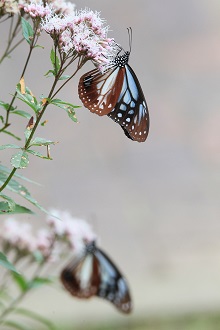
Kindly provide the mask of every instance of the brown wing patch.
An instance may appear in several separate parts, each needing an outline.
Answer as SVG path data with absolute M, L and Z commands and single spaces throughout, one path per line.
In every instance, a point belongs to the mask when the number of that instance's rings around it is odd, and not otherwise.
M 78 87 L 78 93 L 81 100 L 85 107 L 89 109 L 90 111 L 99 115 L 100 116 L 106 115 L 112 111 L 116 104 L 118 100 L 121 90 L 123 82 L 124 77 L 125 69 L 116 67 L 117 68 L 110 69 L 102 75 L 99 70 L 95 69 L 83 75 L 80 79 Z
M 89 255 L 79 261 L 71 262 L 65 267 L 61 273 L 61 281 L 66 289 L 72 295 L 77 297 L 86 299 L 96 295 L 100 281 L 99 273 L 98 264 L 93 256 Z M 83 274 L 84 271 L 83 266 L 84 268 L 85 259 L 92 257 L 92 265 L 91 274 Z M 87 280 L 82 283 L 83 276 L 88 276 Z

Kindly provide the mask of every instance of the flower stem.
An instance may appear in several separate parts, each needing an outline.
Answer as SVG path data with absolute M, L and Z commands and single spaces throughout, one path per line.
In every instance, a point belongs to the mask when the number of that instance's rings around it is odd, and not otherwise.
M 37 30 L 38 26 L 37 28 L 36 26 L 35 31 L 32 41 L 30 45 L 29 51 L 24 67 L 20 77 L 20 80 L 23 77 L 25 73 L 33 50 L 35 46 L 36 42 L 38 38 L 37 34 Z M 3 132 L 9 125 L 10 127 L 9 119 L 9 115 L 12 108 L 12 107 L 17 95 L 17 93 L 16 91 L 7 110 L 4 126 L 0 129 L 0 132 Z M 14 30 L 13 34 L 14 34 L 15 30 Z M 1 60 L 0 62 L 1 64 Z M 18 26 L 18 23 L 17 24 Z
M 26 290 L 21 292 L 17 297 L 16 299 L 12 301 L 10 305 L 4 309 L 2 313 L 0 315 L 0 325 L 4 323 L 4 321 L 5 317 L 13 311 L 18 304 L 27 294 L 31 289 L 31 286 L 26 289 Z M 44 266 L 44 263 L 40 263 L 35 270 L 34 275 L 33 273 L 31 280 L 28 282 L 30 283 L 36 278 L 38 277 L 41 271 L 43 266 Z
M 0 192 L 5 188 L 10 181 L 13 176 L 15 173 L 17 169 L 17 168 L 14 167 L 8 177 L 4 183 L 0 188 Z
M 8 44 L 5 51 L 0 59 L 0 65 L 6 57 L 10 54 L 12 50 L 10 50 L 11 45 L 18 32 L 18 29 L 20 26 L 21 17 L 18 14 L 18 19 L 13 31 L 12 33 L 13 20 L 13 16 L 11 19 L 11 23 L 10 27 L 9 32 Z M 15 47 L 14 45 L 13 50 Z M 17 45 L 20 43 L 16 44 Z

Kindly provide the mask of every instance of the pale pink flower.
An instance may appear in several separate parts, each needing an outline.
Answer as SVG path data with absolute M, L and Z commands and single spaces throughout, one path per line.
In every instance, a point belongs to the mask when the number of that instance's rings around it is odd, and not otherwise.
M 64 31 L 67 28 L 68 20 L 64 15 L 64 17 L 56 14 L 52 14 L 52 13 L 44 17 L 41 23 L 41 27 L 42 29 L 53 37 L 55 36 L 59 36 L 63 30 Z
M 58 14 L 63 14 L 68 15 L 73 13 L 75 9 L 75 4 L 71 3 L 73 2 L 62 0 L 49 0 L 48 3 L 49 4 L 50 4 L 53 9 L 54 12 Z
M 48 224 L 52 227 L 56 235 L 62 240 L 62 239 L 68 244 L 72 247 L 73 252 L 76 252 L 82 250 L 86 243 L 92 242 L 97 238 L 91 227 L 87 222 L 81 219 L 71 217 L 70 212 L 54 210 L 49 211 L 57 217 L 57 218 L 49 216 L 47 220 Z
M 34 237 L 32 233 L 32 229 L 30 224 L 26 223 L 19 222 L 13 219 L 14 218 L 10 218 L 4 222 L 2 227 L 0 236 L 3 241 L 11 246 L 17 250 L 22 251 L 28 253 L 32 253 L 36 248 L 36 242 Z
M 52 10 L 50 6 L 46 3 L 46 4 L 41 0 L 32 0 L 29 2 L 20 2 L 20 8 L 22 8 L 23 9 L 25 13 L 29 14 L 32 18 L 40 17 L 41 18 L 45 17 L 46 15 L 50 15 L 52 12 Z
M 45 258 L 51 254 L 52 246 L 54 239 L 54 235 L 48 229 L 42 228 L 43 229 L 39 229 L 36 236 L 36 250 L 40 251 Z
M 0 0 L 0 17 L 4 15 L 5 14 L 17 14 L 19 13 L 18 2 L 15 0 Z
M 85 9 L 81 11 L 62 16 L 54 14 L 47 15 L 42 21 L 41 26 L 54 40 L 58 41 L 60 52 L 69 55 L 74 55 L 83 56 L 87 59 L 91 59 L 96 65 L 100 66 L 108 64 L 112 59 L 115 53 L 116 49 L 115 43 L 112 39 L 107 37 L 109 27 L 105 25 L 104 20 L 100 18 L 100 13 Z

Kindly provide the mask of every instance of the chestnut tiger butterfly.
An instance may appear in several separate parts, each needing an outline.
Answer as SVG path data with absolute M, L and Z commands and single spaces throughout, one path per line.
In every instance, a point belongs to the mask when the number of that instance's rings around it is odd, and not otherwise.
M 136 75 L 128 63 L 131 50 L 131 44 L 132 30 L 128 28 L 130 45 L 130 51 L 124 51 L 124 54 L 119 55 L 122 50 L 122 48 L 118 46 L 120 49 L 118 53 L 112 61 L 109 68 L 103 73 L 97 68 L 83 75 L 80 79 L 78 89 L 79 97 L 86 108 L 100 116 L 107 115 L 122 127 L 126 136 L 132 140 L 140 142 L 144 142 L 148 136 L 149 126 L 149 116 L 147 104 L 140 84 Z
M 85 249 L 82 255 L 75 258 L 62 270 L 60 278 L 66 290 L 70 292 L 70 294 L 79 298 L 85 298 L 87 299 L 93 296 L 97 296 L 106 299 L 115 305 L 119 311 L 127 314 L 131 312 L 132 308 L 132 303 L 127 282 L 116 266 L 104 252 L 96 246 L 94 241 L 85 245 Z

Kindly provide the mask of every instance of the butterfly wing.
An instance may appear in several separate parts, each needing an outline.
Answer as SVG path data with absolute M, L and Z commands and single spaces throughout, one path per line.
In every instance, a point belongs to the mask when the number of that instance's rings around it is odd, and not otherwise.
M 89 109 L 92 112 L 97 114 L 101 116 L 105 115 L 112 111 L 116 104 L 118 100 L 121 90 L 124 78 L 125 70 L 124 68 L 114 66 L 114 67 L 101 74 L 99 70 L 95 69 L 83 75 L 80 79 L 78 87 L 78 93 L 81 100 L 85 107 Z
M 105 253 L 96 247 L 94 241 L 87 246 L 85 254 L 81 257 L 75 258 L 65 267 L 61 273 L 61 280 L 65 288 L 74 296 L 81 298 L 89 298 L 96 295 L 113 303 L 121 312 L 130 313 L 132 309 L 132 305 L 128 286 L 126 281 L 117 268 Z
M 114 304 L 121 312 L 126 313 L 130 313 L 132 310 L 132 304 L 128 286 L 126 281 L 116 266 L 103 251 L 97 248 L 95 252 L 95 256 L 100 266 L 101 281 L 96 295 L 102 298 L 106 299 Z
M 100 284 L 99 265 L 96 259 L 92 254 L 87 254 L 82 258 L 74 258 L 63 270 L 60 277 L 63 284 L 66 289 L 74 296 L 81 298 L 89 298 L 97 294 L 98 288 Z
M 119 97 L 114 109 L 107 115 L 112 119 L 120 125 L 124 131 L 127 137 L 133 140 L 140 142 L 144 142 L 147 137 L 149 129 L 149 115 L 147 105 L 142 89 L 138 80 L 134 72 L 130 66 L 126 63 L 125 69 L 125 73 L 123 83 Z

